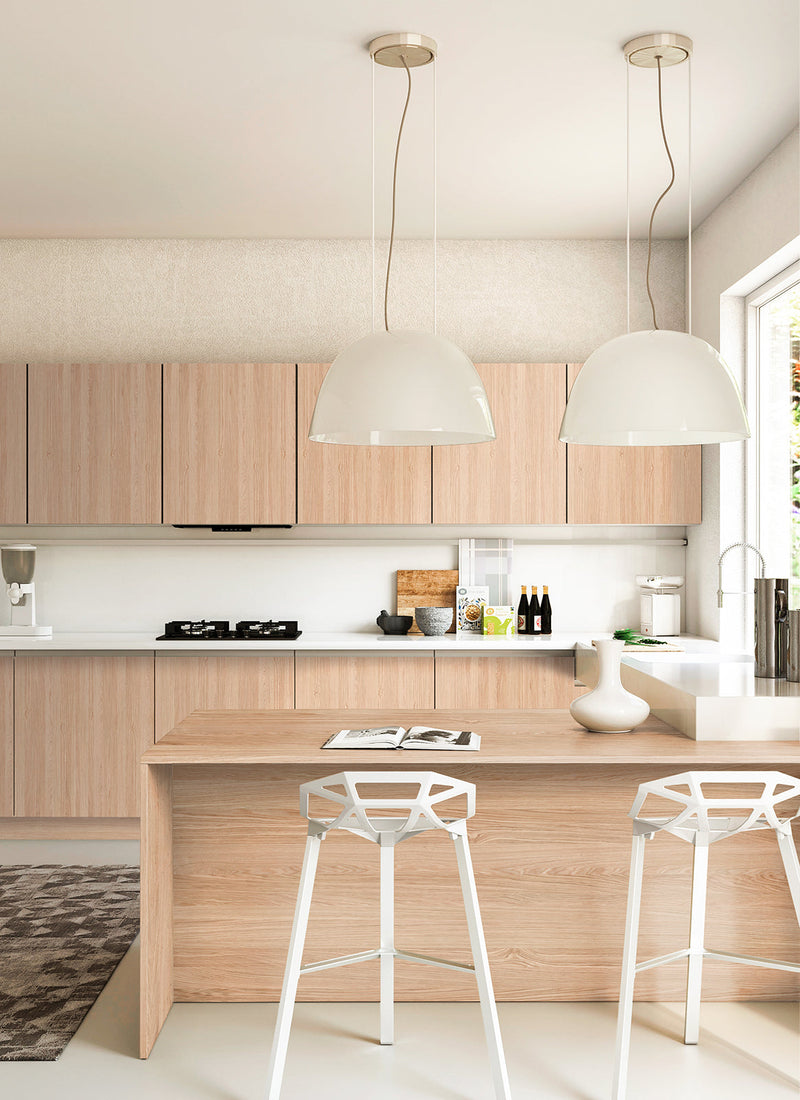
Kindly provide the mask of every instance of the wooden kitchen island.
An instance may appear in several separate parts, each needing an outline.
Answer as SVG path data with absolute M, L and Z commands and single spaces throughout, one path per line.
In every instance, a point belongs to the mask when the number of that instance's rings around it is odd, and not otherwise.
M 631 829 L 628 813 L 639 782 L 695 768 L 775 768 L 800 777 L 799 742 L 695 742 L 653 718 L 632 734 L 592 735 L 575 724 L 567 711 L 436 711 L 195 711 L 142 756 L 142 898 L 140 1055 L 147 1057 L 174 1001 L 278 1001 L 307 829 L 298 809 L 298 786 L 308 780 L 346 769 L 436 770 L 477 783 L 477 813 L 470 823 L 471 846 L 497 1000 L 616 1000 L 622 949 Z M 707 942 L 716 949 L 800 962 L 800 935 L 772 833 L 759 831 L 713 846 Z M 329 837 L 320 858 L 306 948 L 306 960 L 362 951 L 378 944 L 378 873 L 375 847 L 348 833 Z M 452 844 L 433 832 L 397 849 L 397 939 L 400 947 L 435 956 L 470 959 Z M 666 835 L 646 849 L 640 956 L 664 954 L 687 944 L 691 847 Z M 322 742 L 339 728 L 423 724 L 476 731 L 483 737 L 480 752 L 320 750 Z M 784 999 L 798 996 L 798 975 L 709 961 L 704 974 L 705 999 Z M 298 997 L 314 1001 L 378 1000 L 378 968 L 369 963 L 303 976 Z M 400 963 L 396 975 L 397 1000 L 473 1000 L 477 994 L 468 975 Z M 685 963 L 641 973 L 636 994 L 644 1000 L 679 999 L 685 977 Z

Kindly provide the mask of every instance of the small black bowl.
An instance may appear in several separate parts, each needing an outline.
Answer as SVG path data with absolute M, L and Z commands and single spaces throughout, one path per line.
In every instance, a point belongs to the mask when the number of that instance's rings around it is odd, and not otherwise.
M 382 610 L 381 615 L 376 619 L 377 624 L 383 631 L 387 635 L 407 635 L 413 621 L 413 616 L 405 615 L 389 615 L 386 610 Z

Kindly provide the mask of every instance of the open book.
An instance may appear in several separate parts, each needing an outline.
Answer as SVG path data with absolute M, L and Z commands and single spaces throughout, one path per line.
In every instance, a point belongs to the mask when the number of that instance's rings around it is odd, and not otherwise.
M 382 727 L 354 730 L 342 730 L 332 736 L 323 744 L 322 748 L 404 749 L 441 749 L 478 750 L 480 746 L 480 736 L 470 731 L 456 731 L 439 729 L 425 726 L 415 726 L 407 730 L 402 727 Z

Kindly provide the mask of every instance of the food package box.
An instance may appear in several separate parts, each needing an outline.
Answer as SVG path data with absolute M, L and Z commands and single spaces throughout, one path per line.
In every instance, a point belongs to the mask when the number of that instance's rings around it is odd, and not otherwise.
M 480 633 L 483 609 L 488 600 L 489 594 L 489 586 L 459 586 L 456 592 L 457 616 L 457 633 Z
M 515 633 L 514 627 L 516 615 L 513 606 L 487 606 L 483 610 L 483 635 L 510 635 Z

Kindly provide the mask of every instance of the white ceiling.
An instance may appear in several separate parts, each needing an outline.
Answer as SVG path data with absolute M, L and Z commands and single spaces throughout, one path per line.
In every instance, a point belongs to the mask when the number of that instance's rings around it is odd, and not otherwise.
M 630 37 L 653 30 L 673 30 L 693 37 L 694 197 L 696 225 L 798 124 L 798 0 L 500 0 L 108 0 L 5 0 L 0 53 L 3 110 L 0 116 L 0 237 L 364 237 L 370 234 L 370 89 L 372 66 L 364 45 L 375 35 L 396 30 L 418 30 L 438 39 L 439 235 L 456 238 L 617 238 L 625 233 L 625 64 L 620 47 Z M 430 69 L 417 71 L 419 96 L 412 102 L 400 179 L 399 231 L 406 236 L 426 236 L 430 228 Z M 669 176 L 659 137 L 653 73 L 633 72 L 635 233 L 646 228 L 647 207 Z M 403 72 L 377 68 L 378 232 L 386 226 L 386 177 L 405 86 Z M 669 125 L 680 169 L 684 162 L 686 65 L 664 73 Z M 655 223 L 658 237 L 685 234 L 685 186 Z

